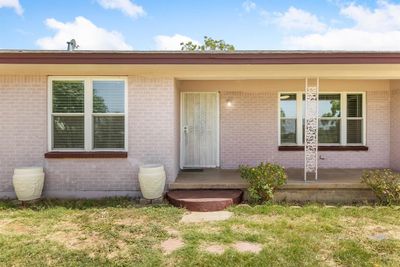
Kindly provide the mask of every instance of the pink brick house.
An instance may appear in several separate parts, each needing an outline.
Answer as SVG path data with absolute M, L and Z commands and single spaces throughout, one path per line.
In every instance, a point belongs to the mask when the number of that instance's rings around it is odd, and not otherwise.
M 263 160 L 278 163 L 288 168 L 303 168 L 305 160 L 304 146 L 305 138 L 306 82 L 318 81 L 318 120 L 319 158 L 318 165 L 319 169 L 385 168 L 400 169 L 400 53 L 384 52 L 270 52 L 266 51 L 222 53 L 150 52 L 27 51 L 0 51 L 0 197 L 14 197 L 12 182 L 13 168 L 34 165 L 44 166 L 46 174 L 44 194 L 51 197 L 92 197 L 126 195 L 135 196 L 139 194 L 137 175 L 139 164 L 158 162 L 164 164 L 169 184 L 174 182 L 181 168 L 210 168 L 235 169 L 240 164 L 257 164 Z

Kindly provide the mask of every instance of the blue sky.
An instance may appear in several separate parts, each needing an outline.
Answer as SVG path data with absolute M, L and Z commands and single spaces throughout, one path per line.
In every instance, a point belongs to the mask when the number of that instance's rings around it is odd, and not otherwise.
M 181 41 L 201 42 L 205 35 L 224 40 L 241 50 L 262 49 L 330 49 L 347 50 L 400 50 L 400 1 L 372 0 L 368 1 L 316 0 L 292 1 L 284 0 L 138 0 L 0 0 L 0 49 L 65 49 L 67 40 L 75 38 L 82 49 L 151 50 L 177 50 Z

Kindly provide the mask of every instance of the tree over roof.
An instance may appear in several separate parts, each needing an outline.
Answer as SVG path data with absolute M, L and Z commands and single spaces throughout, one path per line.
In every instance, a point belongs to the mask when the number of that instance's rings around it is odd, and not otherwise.
M 235 49 L 236 48 L 232 45 L 227 43 L 223 40 L 216 40 L 210 37 L 206 36 L 204 36 L 204 43 L 200 45 L 196 44 L 191 41 L 185 43 L 183 42 L 179 45 L 181 45 L 181 50 L 184 51 L 234 51 Z

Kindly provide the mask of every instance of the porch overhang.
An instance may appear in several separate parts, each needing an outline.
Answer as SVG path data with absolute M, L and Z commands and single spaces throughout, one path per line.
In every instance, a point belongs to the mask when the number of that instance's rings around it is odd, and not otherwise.
M 185 52 L 179 51 L 171 52 L 149 51 L 45 51 L 40 50 L 35 51 L 0 50 L 0 74 L 5 75 L 15 74 L 22 75 L 32 74 L 37 75 L 133 75 L 173 77 L 184 80 L 221 79 L 297 79 L 307 77 L 318 77 L 322 79 L 397 79 L 400 75 L 400 52 L 367 52 L 333 51 L 246 51 L 224 52 Z
M 399 79 L 400 75 L 400 64 L 326 64 L 320 65 L 316 64 L 296 65 L 162 65 L 114 64 L 9 64 L 3 64 L 0 64 L 0 71 L 1 75 L 64 75 L 83 76 L 87 75 L 96 76 L 119 76 L 123 75 L 127 76 L 168 77 L 173 77 L 179 80 L 238 80 L 261 79 L 303 79 L 306 77 L 318 77 L 321 79 Z

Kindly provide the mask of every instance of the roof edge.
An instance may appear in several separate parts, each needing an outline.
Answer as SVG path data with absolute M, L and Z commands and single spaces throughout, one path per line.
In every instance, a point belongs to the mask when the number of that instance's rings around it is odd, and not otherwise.
M 239 51 L 231 52 L 209 51 L 205 52 L 159 51 L 75 51 L 71 52 L 67 51 L 19 50 L 0 50 L 0 64 L 186 64 L 190 65 L 209 64 L 223 64 L 232 65 L 248 64 L 252 65 L 263 64 L 364 64 L 400 64 L 400 52 L 388 51 L 383 51 L 379 52 L 375 51 Z

